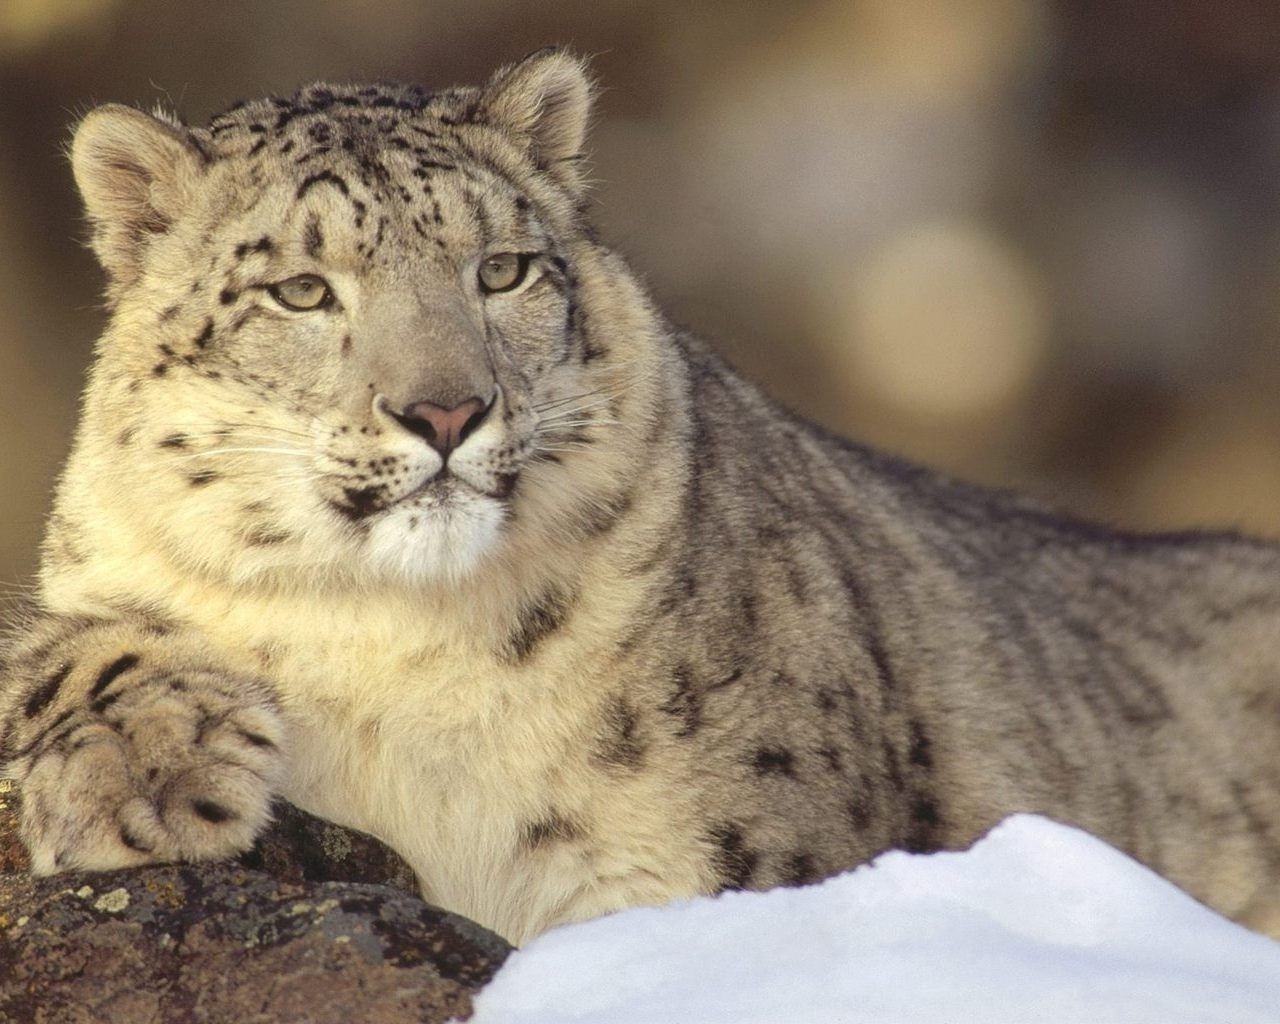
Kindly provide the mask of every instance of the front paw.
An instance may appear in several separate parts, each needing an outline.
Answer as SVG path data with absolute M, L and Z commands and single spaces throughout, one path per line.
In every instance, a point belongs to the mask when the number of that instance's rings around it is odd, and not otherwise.
M 104 708 L 101 700 L 44 738 L 19 775 L 23 802 L 22 831 L 36 875 L 72 869 L 104 870 L 159 861 L 217 859 L 247 850 L 269 819 L 273 795 L 282 774 L 283 725 L 271 701 L 256 684 L 234 680 L 214 672 L 187 672 L 180 677 L 151 679 L 124 690 Z

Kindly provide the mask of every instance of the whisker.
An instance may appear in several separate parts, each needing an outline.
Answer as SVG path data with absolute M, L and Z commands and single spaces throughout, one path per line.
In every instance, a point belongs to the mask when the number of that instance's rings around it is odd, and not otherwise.
M 247 453 L 260 454 L 277 454 L 294 456 L 310 454 L 303 449 L 295 449 L 256 447 L 234 447 L 232 448 L 216 448 L 181 456 L 179 461 L 186 461 L 214 455 L 243 454 Z
M 255 434 L 266 436 L 276 436 L 293 437 L 308 441 L 312 440 L 312 435 L 304 431 L 262 423 L 249 423 L 228 423 L 219 427 L 200 430 L 178 430 L 174 432 L 189 438 L 216 437 L 226 437 L 230 435 Z
M 230 437 L 218 437 L 202 438 L 189 436 L 184 440 L 198 444 L 211 441 L 222 442 L 205 449 L 199 449 L 185 444 L 177 447 L 192 454 L 199 454 L 203 452 L 214 452 L 222 450 L 238 450 L 242 448 L 279 448 L 302 453 L 312 451 L 310 447 L 304 447 L 296 444 L 293 439 L 267 436 L 242 435 Z
M 602 387 L 543 404 L 534 406 L 535 412 L 547 412 L 582 399 L 597 399 L 566 411 L 581 411 L 614 401 L 643 382 L 643 378 L 637 378 L 611 386 Z
M 569 403 L 582 399 L 592 398 L 603 393 L 605 389 L 599 388 L 579 393 L 532 406 L 534 411 L 540 413 L 556 409 Z
M 619 425 L 620 421 L 610 418 L 581 418 L 577 419 L 557 418 L 539 421 L 535 429 L 540 432 L 544 430 L 557 429 L 564 427 L 593 426 L 593 425 L 614 426 Z
M 589 398 L 614 391 L 615 389 L 630 387 L 639 382 L 642 378 L 638 376 L 632 379 L 610 382 L 594 388 L 545 402 L 536 404 L 532 407 L 537 411 L 541 411 L 557 407 L 579 399 Z

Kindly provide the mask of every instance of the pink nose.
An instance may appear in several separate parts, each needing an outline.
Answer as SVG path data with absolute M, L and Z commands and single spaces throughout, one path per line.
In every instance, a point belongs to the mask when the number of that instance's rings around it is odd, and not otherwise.
M 450 410 L 426 401 L 419 401 L 405 408 L 403 412 L 395 417 L 401 424 L 424 439 L 445 459 L 478 427 L 488 413 L 489 407 L 479 398 L 473 396 Z

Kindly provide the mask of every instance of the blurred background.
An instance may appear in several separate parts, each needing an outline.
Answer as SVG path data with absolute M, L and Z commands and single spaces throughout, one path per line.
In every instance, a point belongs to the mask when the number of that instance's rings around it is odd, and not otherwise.
M 102 320 L 100 288 L 62 149 L 73 119 L 97 101 L 165 104 L 196 123 L 240 97 L 289 90 L 310 79 L 393 78 L 437 86 L 483 80 L 493 67 L 553 41 L 590 55 L 603 88 L 591 146 L 599 222 L 607 239 L 626 252 L 672 318 L 697 331 L 784 401 L 832 428 L 970 478 L 1025 489 L 1082 514 L 1136 527 L 1221 525 L 1280 537 L 1280 3 L 1264 0 L 756 0 L 562 1 L 525 5 L 493 0 L 222 0 L 0 0 L 0 585 L 16 585 L 31 571 L 50 488 L 69 441 L 85 367 Z

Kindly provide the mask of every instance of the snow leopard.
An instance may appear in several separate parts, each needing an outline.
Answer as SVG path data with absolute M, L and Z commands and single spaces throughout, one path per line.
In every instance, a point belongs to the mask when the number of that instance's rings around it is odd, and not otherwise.
M 1137 534 L 1076 521 L 1030 499 L 967 484 L 833 435 L 778 404 L 660 312 L 627 263 L 593 229 L 584 151 L 594 89 L 588 67 L 570 52 L 551 48 L 465 88 L 312 83 L 291 96 L 241 101 L 202 126 L 120 105 L 96 107 L 76 126 L 69 156 L 107 282 L 108 321 L 97 345 L 72 450 L 56 490 L 33 602 L 9 633 L 0 664 L 0 760 L 22 793 L 22 834 L 38 874 L 226 857 L 249 848 L 279 799 L 384 840 L 413 866 L 424 897 L 521 943 L 555 925 L 701 894 L 808 884 L 893 851 L 962 849 L 1013 812 L 1036 812 L 1092 831 L 1230 917 L 1280 935 L 1280 546 L 1224 532 Z

